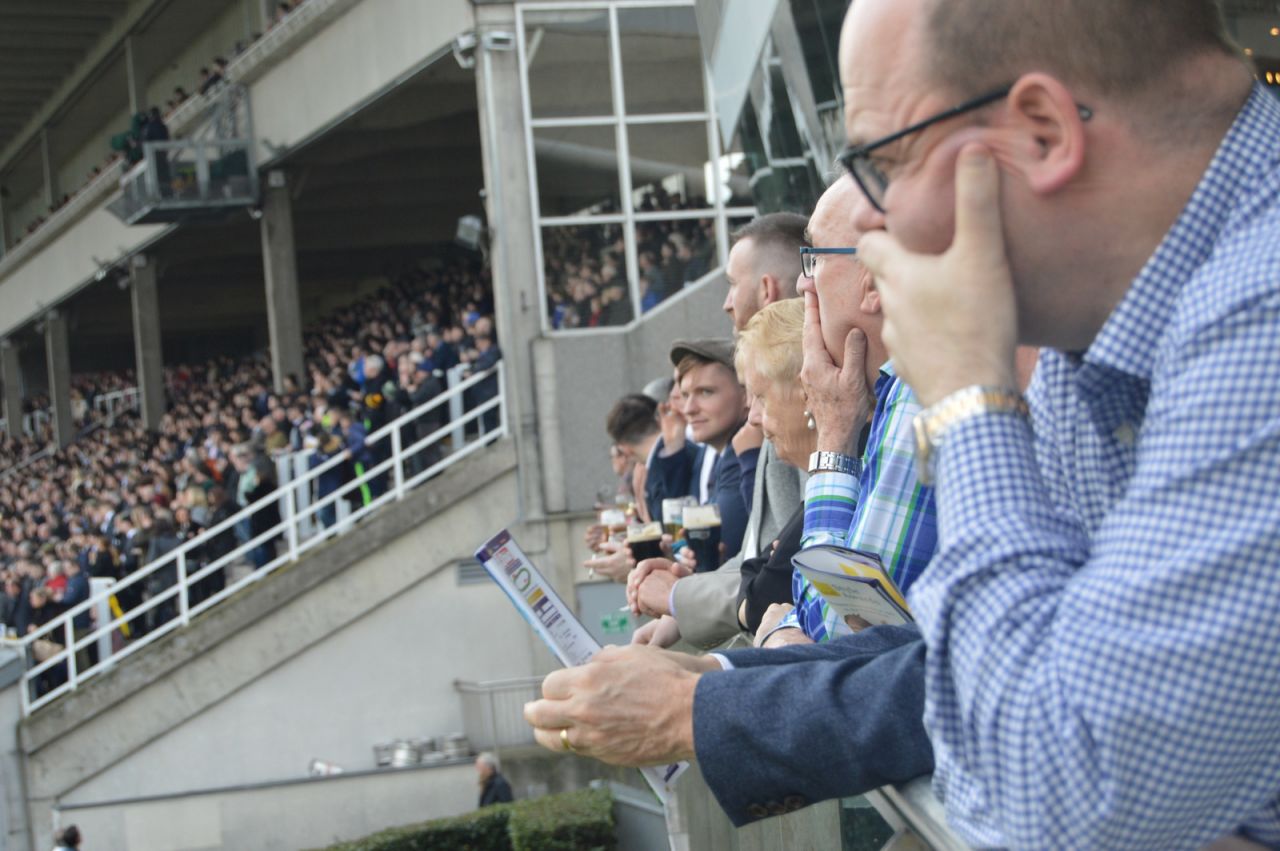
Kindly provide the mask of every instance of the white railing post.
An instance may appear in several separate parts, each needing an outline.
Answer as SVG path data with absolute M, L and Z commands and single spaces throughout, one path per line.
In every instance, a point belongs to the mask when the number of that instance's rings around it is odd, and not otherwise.
M 395 494 L 397 501 L 404 498 L 404 460 L 402 452 L 401 426 L 395 426 L 391 432 L 392 456 Z
M 21 708 L 23 717 L 29 716 L 31 711 L 31 691 L 33 680 L 28 672 L 27 646 L 19 645 L 18 651 L 22 656 L 23 675 L 20 682 L 21 698 Z
M 77 687 L 77 673 L 75 651 L 75 638 L 73 622 L 73 618 L 67 617 L 64 623 L 65 643 L 67 655 L 66 661 L 68 674 L 68 682 L 70 690 L 74 691 Z
M 181 621 L 184 626 L 189 624 L 189 607 L 190 609 L 187 575 L 188 577 L 186 550 L 180 550 L 176 558 L 179 589 L 179 612 Z
M 91 597 L 99 598 L 94 610 L 97 614 L 97 624 L 101 625 L 110 622 L 112 618 L 108 591 L 114 584 L 115 580 L 108 578 L 90 578 Z M 99 661 L 99 665 L 106 664 L 112 655 L 111 633 L 107 633 L 99 637 L 97 641 Z
M 450 399 L 449 404 L 450 422 L 459 422 L 458 426 L 454 429 L 451 437 L 453 452 L 461 449 L 465 442 L 465 425 L 460 423 L 464 410 L 462 394 L 457 394 Z M 460 364 L 447 371 L 447 389 L 452 390 L 460 383 L 462 373 L 465 369 L 465 365 Z
M 297 481 L 288 484 L 284 492 L 285 503 L 285 516 L 284 521 L 290 561 L 295 562 L 298 558 L 298 545 L 299 541 L 297 520 L 294 505 L 294 497 Z
M 506 395 L 505 367 L 503 362 L 499 361 L 496 365 L 499 390 L 498 397 L 500 401 L 499 406 L 499 432 L 501 436 L 509 436 L 508 409 L 508 403 Z

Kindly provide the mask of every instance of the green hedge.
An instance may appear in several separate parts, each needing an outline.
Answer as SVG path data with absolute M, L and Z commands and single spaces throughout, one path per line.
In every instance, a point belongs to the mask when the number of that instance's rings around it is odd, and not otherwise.
M 598 849 L 612 851 L 616 844 L 611 794 L 606 790 L 589 789 L 575 792 L 514 803 L 511 807 L 508 823 L 508 834 L 512 851 L 578 851 L 582 849 Z
M 611 796 L 607 790 L 588 789 L 525 801 L 491 806 L 468 814 L 385 830 L 362 839 L 330 846 L 326 851 L 578 851 L 583 848 L 610 851 L 616 847 Z

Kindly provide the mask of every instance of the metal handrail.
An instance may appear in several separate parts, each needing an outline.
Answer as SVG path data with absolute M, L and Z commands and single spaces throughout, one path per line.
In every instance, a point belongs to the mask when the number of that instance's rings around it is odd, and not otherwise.
M 277 489 L 115 583 L 109 590 L 92 596 L 20 639 L 28 653 L 40 639 L 61 643 L 62 649 L 28 668 L 23 674 L 22 711 L 24 716 L 77 689 L 80 684 L 171 631 L 187 625 L 192 618 L 333 537 L 344 535 L 358 520 L 390 501 L 403 499 L 408 490 L 488 445 L 492 440 L 508 434 L 505 377 L 502 363 L 476 374 L 373 432 L 365 440 L 366 447 L 389 439 L 391 446 L 390 456 L 299 512 L 294 508 L 298 491 L 345 461 L 345 455 L 337 455 Z M 177 601 L 177 615 L 109 657 L 80 670 L 74 654 L 169 600 Z M 96 625 L 77 639 L 73 620 L 128 588 L 171 566 L 177 574 L 173 584 L 107 623 Z M 400 430 L 495 375 L 498 381 L 498 395 L 405 447 Z M 283 500 L 282 521 L 239 545 L 221 557 L 191 572 L 191 554 L 275 502 Z M 191 586 L 230 565 L 260 545 L 284 535 L 285 551 L 235 582 L 194 604 L 189 597 Z M 386 492 L 350 514 L 345 519 L 304 539 L 300 529 L 303 521 L 356 490 L 390 472 L 392 481 Z M 462 447 L 455 446 L 451 453 L 422 471 L 410 474 L 406 463 L 427 447 L 494 410 L 500 415 L 497 429 Z M 34 699 L 31 686 L 40 674 L 65 663 L 68 680 Z

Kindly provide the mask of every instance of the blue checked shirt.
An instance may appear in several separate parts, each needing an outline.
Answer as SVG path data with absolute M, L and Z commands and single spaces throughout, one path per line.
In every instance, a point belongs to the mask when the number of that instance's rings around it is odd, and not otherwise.
M 940 551 L 909 596 L 928 645 L 926 723 L 936 753 L 935 789 L 944 800 L 952 826 L 974 845 L 1026 848 L 1192 849 L 1233 831 L 1280 848 L 1280 375 L 1280 104 L 1257 86 L 1185 209 L 1084 355 L 1044 352 L 1029 396 L 1035 432 L 1021 417 L 990 413 L 948 430 L 939 453 Z
M 876 553 L 900 589 L 907 590 L 925 568 L 935 549 L 937 533 L 933 489 L 919 485 L 916 473 L 912 421 L 921 408 L 908 386 L 895 376 L 890 365 L 885 365 L 875 386 L 876 405 L 859 477 L 831 472 L 812 475 L 806 486 L 804 530 L 801 548 L 829 544 Z M 778 627 L 799 627 L 816 643 L 851 632 L 840 616 L 830 610 L 824 599 L 798 571 L 792 573 L 794 609 Z

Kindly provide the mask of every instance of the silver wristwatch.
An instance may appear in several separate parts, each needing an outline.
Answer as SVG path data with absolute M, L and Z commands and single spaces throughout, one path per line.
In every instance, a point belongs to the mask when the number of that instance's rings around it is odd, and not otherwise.
M 823 472 L 835 472 L 842 473 L 856 477 L 860 475 L 861 469 L 861 464 L 858 458 L 838 452 L 822 451 L 816 451 L 811 454 L 807 471 L 811 474 Z

